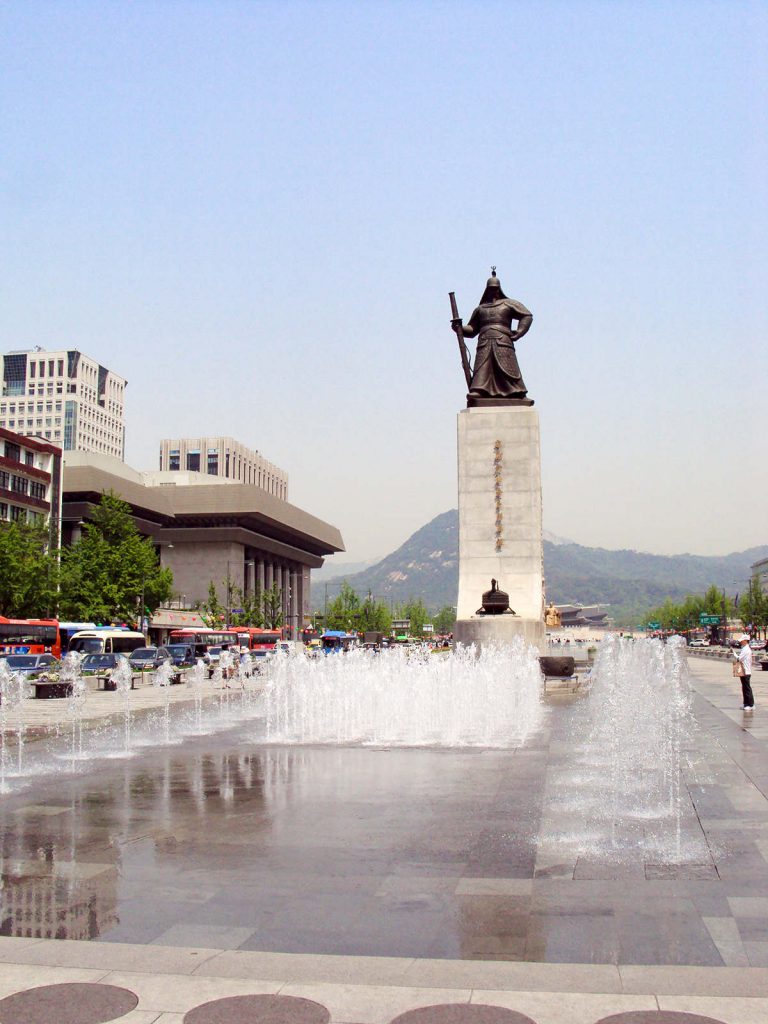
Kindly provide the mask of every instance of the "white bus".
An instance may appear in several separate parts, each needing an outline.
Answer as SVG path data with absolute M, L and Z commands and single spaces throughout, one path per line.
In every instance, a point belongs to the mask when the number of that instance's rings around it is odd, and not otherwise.
M 84 654 L 96 654 L 113 653 L 128 654 L 138 648 L 146 646 L 146 639 L 143 633 L 122 628 L 100 628 L 96 627 L 92 629 L 85 629 L 74 633 L 69 641 L 68 651 L 74 651 Z

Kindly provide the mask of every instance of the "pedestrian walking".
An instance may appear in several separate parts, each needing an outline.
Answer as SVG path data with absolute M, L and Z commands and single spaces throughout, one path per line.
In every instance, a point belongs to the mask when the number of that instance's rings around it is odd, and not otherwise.
M 734 675 L 740 679 L 742 690 L 744 712 L 754 712 L 754 698 L 751 686 L 752 660 L 752 651 L 749 645 L 750 639 L 749 635 L 743 634 L 736 638 L 740 648 L 733 653 L 734 658 L 733 671 Z

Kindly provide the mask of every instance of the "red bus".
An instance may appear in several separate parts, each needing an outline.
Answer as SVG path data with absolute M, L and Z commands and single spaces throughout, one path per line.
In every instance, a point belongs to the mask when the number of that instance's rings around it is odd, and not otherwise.
M 240 643 L 234 630 L 219 630 L 203 628 L 179 628 L 171 631 L 168 643 L 175 644 L 204 645 L 205 647 L 220 646 L 226 648 Z
M 250 650 L 274 650 L 279 642 L 283 639 L 282 634 L 280 629 L 273 630 L 253 627 L 238 626 L 233 629 L 238 638 L 238 641 L 241 646 L 248 646 Z
M 30 654 L 51 653 L 57 658 L 61 658 L 61 642 L 58 621 L 53 619 L 10 619 L 0 615 L 0 654 Z

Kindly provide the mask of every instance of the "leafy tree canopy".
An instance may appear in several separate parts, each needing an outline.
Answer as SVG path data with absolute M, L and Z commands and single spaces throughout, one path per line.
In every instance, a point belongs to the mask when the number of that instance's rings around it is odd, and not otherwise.
M 362 603 L 357 621 L 359 631 L 379 632 L 387 634 L 390 632 L 392 619 L 388 606 L 384 601 L 375 598 L 369 593 Z
M 48 551 L 48 533 L 45 529 L 18 521 L 0 523 L 0 614 L 10 618 L 36 618 L 53 616 L 58 601 L 57 588 L 59 569 L 56 555 Z
M 171 569 L 161 568 L 151 539 L 140 537 L 128 505 L 111 491 L 103 494 L 90 522 L 84 525 L 82 538 L 71 547 L 62 551 L 61 570 L 60 617 L 67 619 L 103 622 L 136 621 L 143 592 L 145 614 L 150 614 L 171 595 L 173 579 Z
M 762 630 L 768 630 L 768 595 L 763 590 L 759 578 L 755 576 L 750 579 L 748 588 L 739 601 L 739 614 L 745 629 Z
M 422 636 L 424 632 L 424 625 L 430 621 L 430 615 L 423 600 L 419 598 L 416 600 L 410 600 L 398 607 L 396 618 L 410 619 L 410 633 L 414 636 Z
M 336 598 L 328 605 L 326 628 L 333 630 L 354 631 L 359 628 L 361 605 L 359 597 L 352 587 L 346 581 L 342 583 L 340 591 Z
M 443 606 L 433 618 L 433 622 L 435 630 L 438 634 L 447 634 L 452 632 L 454 628 L 456 619 L 456 608 L 452 606 Z
M 282 625 L 283 621 L 282 602 L 282 595 L 276 581 L 269 590 L 264 591 L 262 598 L 263 624 L 270 629 L 279 629 Z

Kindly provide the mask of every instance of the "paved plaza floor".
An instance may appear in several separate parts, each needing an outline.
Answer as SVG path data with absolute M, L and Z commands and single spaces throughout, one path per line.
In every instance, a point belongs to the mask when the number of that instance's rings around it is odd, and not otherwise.
M 507 752 L 273 747 L 253 744 L 252 725 L 145 753 L 132 761 L 97 761 L 87 773 L 47 776 L 2 800 L 2 918 L 0 925 L 0 1022 L 34 1019 L 35 1008 L 3 1000 L 46 985 L 73 985 L 49 995 L 59 1006 L 85 999 L 78 1021 L 118 1019 L 131 1024 L 205 1024 L 208 1020 L 389 1022 L 413 1009 L 456 1004 L 460 1009 L 413 1016 L 413 1023 L 516 1024 L 502 1007 L 542 1024 L 598 1021 L 622 1012 L 637 1024 L 675 1020 L 659 1011 L 695 1013 L 730 1024 L 768 1022 L 768 672 L 754 675 L 758 711 L 744 716 L 728 665 L 691 658 L 698 728 L 685 767 L 678 858 L 622 847 L 618 857 L 585 830 L 590 800 L 569 788 L 569 752 L 575 743 L 580 696 L 548 699 L 544 723 L 521 749 Z M 216 1002 L 236 996 L 262 996 L 260 1004 Z M 87 1000 L 101 1004 L 100 1017 L 88 1017 Z

